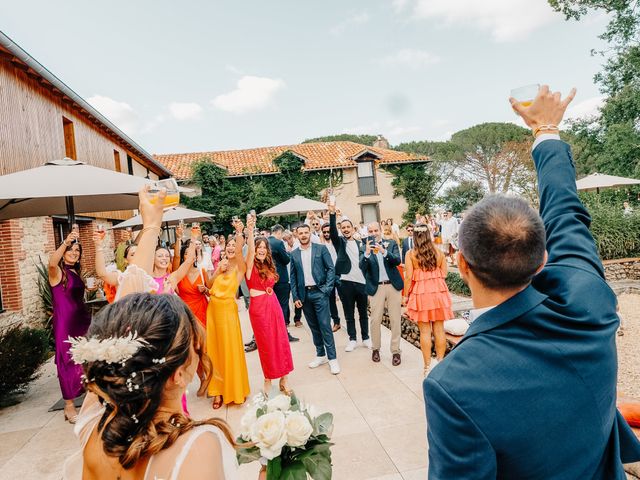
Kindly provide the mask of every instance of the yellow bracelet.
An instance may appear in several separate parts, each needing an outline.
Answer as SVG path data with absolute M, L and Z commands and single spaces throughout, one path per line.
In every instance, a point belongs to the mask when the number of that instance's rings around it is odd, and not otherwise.
M 535 129 L 533 133 L 534 137 L 538 135 L 541 131 L 554 131 L 559 132 L 559 129 L 557 125 L 551 124 L 547 124 L 549 125 L 541 125 Z
M 159 226 L 148 226 L 150 227 L 145 227 L 140 231 L 141 232 L 137 235 L 140 236 L 145 233 L 144 232 L 152 230 L 157 230 L 158 233 L 158 235 L 161 230 L 161 227 Z

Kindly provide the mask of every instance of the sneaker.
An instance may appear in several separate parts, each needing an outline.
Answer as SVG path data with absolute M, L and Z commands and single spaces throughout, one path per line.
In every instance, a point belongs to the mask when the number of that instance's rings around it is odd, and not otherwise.
M 354 340 L 350 340 L 347 344 L 345 348 L 345 352 L 351 352 L 356 348 L 357 344 L 358 343 Z
M 367 348 L 370 349 L 372 349 L 372 342 L 370 338 L 369 339 L 363 340 L 362 345 Z
M 324 357 L 316 357 L 313 361 L 308 364 L 308 367 L 313 369 L 318 367 L 329 362 L 329 361 L 326 356 L 322 356 Z
M 337 359 L 332 359 L 334 360 L 329 360 L 329 363 L 331 374 L 336 375 L 340 373 L 340 367 L 338 362 Z
M 398 353 L 394 353 L 392 356 L 392 365 L 395 366 L 399 366 L 401 363 L 401 355 Z

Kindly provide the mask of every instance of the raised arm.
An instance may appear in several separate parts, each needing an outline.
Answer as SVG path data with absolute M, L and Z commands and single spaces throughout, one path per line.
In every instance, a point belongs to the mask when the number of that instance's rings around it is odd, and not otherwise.
M 67 237 L 51 255 L 48 264 L 48 272 L 49 282 L 51 286 L 57 285 L 62 280 L 62 273 L 59 266 L 59 263 L 62 259 L 66 250 L 72 243 L 78 239 L 78 232 L 72 230 Z
M 177 271 L 180 266 L 180 254 L 182 245 L 182 241 L 184 229 L 181 223 L 176 228 L 176 240 L 174 246 L 174 254 L 172 264 L 172 271 Z
M 236 229 L 235 239 L 236 243 L 236 252 L 235 260 L 238 270 L 238 280 L 241 281 L 246 273 L 247 269 L 246 261 L 242 253 L 243 248 L 245 244 L 244 226 L 241 220 L 237 220 L 234 225 Z
M 340 240 L 339 233 L 337 227 L 337 218 L 335 205 L 328 204 L 329 215 L 330 235 L 331 241 L 335 248 L 338 248 Z
M 97 276 L 103 280 L 106 283 L 113 286 L 117 286 L 119 271 L 108 272 L 106 269 L 106 264 L 104 254 L 104 233 L 94 232 L 95 258 L 95 267 Z
M 255 256 L 255 240 L 254 236 L 255 220 L 252 216 L 247 219 L 247 242 L 248 250 L 247 255 L 245 260 L 246 266 L 246 278 L 250 279 L 253 268 Z
M 591 220 L 588 212 L 579 199 L 575 179 L 575 170 L 569 145 L 559 139 L 557 126 L 562 120 L 565 110 L 575 95 L 575 89 L 562 101 L 559 92 L 551 93 L 546 85 L 541 87 L 538 95 L 530 107 L 526 108 L 511 99 L 513 108 L 535 132 L 537 138 L 532 153 L 537 173 L 540 196 L 540 212 L 546 231 L 548 259 L 548 264 L 564 264 L 583 267 L 604 278 L 604 272 L 595 243 L 589 229 Z
M 189 270 L 193 265 L 196 259 L 196 242 L 190 242 L 185 254 L 183 263 L 179 265 L 178 269 L 174 271 L 169 275 L 169 279 L 172 284 L 175 290 L 179 282 L 188 274 Z

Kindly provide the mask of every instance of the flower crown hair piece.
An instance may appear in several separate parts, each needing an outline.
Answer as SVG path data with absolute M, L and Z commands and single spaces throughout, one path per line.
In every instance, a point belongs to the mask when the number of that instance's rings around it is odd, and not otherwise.
M 427 226 L 417 226 L 419 227 L 414 227 L 414 232 L 428 232 L 429 230 Z
M 121 337 L 111 337 L 104 339 L 81 337 L 70 337 L 66 342 L 71 344 L 70 353 L 75 363 L 81 365 L 90 362 L 99 361 L 103 361 L 109 364 L 118 363 L 124 364 L 137 353 L 140 348 L 148 344 L 144 339 L 138 336 L 137 332 L 129 332 L 128 335 Z

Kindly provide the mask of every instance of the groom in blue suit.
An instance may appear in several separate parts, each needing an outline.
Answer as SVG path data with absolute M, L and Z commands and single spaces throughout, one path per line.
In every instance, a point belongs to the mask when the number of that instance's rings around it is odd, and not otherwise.
M 470 288 L 475 309 L 471 311 L 472 324 L 461 342 L 427 377 L 423 384 L 426 408 L 429 446 L 429 479 L 589 479 L 608 480 L 625 478 L 622 464 L 640 460 L 640 443 L 615 407 L 617 365 L 615 335 L 619 322 L 616 312 L 616 298 L 604 279 L 603 267 L 589 229 L 590 217 L 577 196 L 573 163 L 569 146 L 560 140 L 557 129 L 575 90 L 564 100 L 543 86 L 531 107 L 523 107 L 511 98 L 512 105 L 534 132 L 533 156 L 538 177 L 540 196 L 540 217 L 521 199 L 494 195 L 483 200 L 466 216 L 460 231 L 459 269 Z

